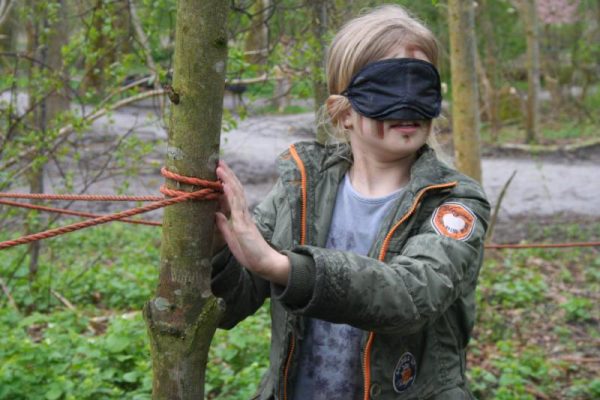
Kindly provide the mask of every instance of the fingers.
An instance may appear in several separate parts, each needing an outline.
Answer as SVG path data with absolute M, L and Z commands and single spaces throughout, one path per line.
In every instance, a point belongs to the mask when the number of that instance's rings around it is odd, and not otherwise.
M 242 217 L 247 214 L 247 206 L 243 186 L 233 171 L 222 161 L 220 161 L 216 171 L 217 176 L 222 182 L 225 201 L 222 208 L 227 216 L 234 212 L 237 216 Z
M 246 266 L 247 264 L 246 258 L 244 252 L 241 247 L 238 241 L 237 237 L 235 233 L 232 229 L 230 224 L 227 218 L 223 213 L 217 212 L 215 216 L 217 226 L 234 257 L 243 265 Z
M 227 219 L 231 216 L 231 212 L 228 201 L 224 195 L 222 195 L 217 198 L 218 206 L 217 211 L 222 213 L 223 214 L 224 214 Z
M 240 187 L 242 187 L 241 183 L 231 168 L 222 160 L 220 160 L 218 164 L 217 171 L 217 175 L 221 178 L 219 175 L 219 170 L 223 175 L 226 179 L 230 181 L 230 183 L 234 183 Z

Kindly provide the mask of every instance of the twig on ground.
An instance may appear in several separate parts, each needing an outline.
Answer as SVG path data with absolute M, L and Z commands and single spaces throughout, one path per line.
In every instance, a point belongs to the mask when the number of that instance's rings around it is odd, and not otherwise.
M 533 395 L 537 398 L 544 400 L 550 400 L 550 398 L 545 394 L 534 388 L 530 387 L 526 387 L 525 390 L 529 393 Z
M 51 294 L 55 297 L 66 307 L 72 311 L 76 313 L 77 313 L 77 310 L 75 306 L 67 299 L 55 290 L 51 288 Z

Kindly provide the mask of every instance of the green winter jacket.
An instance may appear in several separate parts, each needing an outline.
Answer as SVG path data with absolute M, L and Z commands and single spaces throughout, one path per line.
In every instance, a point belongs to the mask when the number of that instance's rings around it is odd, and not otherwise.
M 213 293 L 224 300 L 227 309 L 219 327 L 229 329 L 254 312 L 270 297 L 272 325 L 270 367 L 260 385 L 256 399 L 288 399 L 288 393 L 292 393 L 298 349 L 302 344 L 306 317 L 353 325 L 365 331 L 362 346 L 364 399 L 472 399 L 465 385 L 465 350 L 475 321 L 475 290 L 483 254 L 483 242 L 489 216 L 489 205 L 479 184 L 438 161 L 433 150 L 424 145 L 412 167 L 410 183 L 385 218 L 367 257 L 348 252 L 324 248 L 339 184 L 352 162 L 349 146 L 322 146 L 316 143 L 303 142 L 292 146 L 280 156 L 277 164 L 280 177 L 271 192 L 255 210 L 255 222 L 266 239 L 274 248 L 289 256 L 292 267 L 288 285 L 283 287 L 259 278 L 241 267 L 226 249 L 213 258 Z

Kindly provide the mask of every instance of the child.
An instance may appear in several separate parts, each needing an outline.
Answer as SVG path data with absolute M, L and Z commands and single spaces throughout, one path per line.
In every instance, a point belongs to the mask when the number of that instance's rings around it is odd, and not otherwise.
M 432 119 L 440 114 L 441 94 L 437 63 L 437 45 L 432 33 L 398 6 L 386 6 L 348 22 L 333 39 L 328 58 L 329 97 L 326 106 L 332 125 L 348 143 L 325 146 L 314 143 L 297 143 L 277 160 L 280 177 L 273 189 L 251 216 L 246 205 L 242 184 L 223 162 L 216 169 L 225 189 L 216 223 L 228 246 L 213 258 L 213 293 L 225 300 L 226 310 L 220 326 L 228 330 L 253 313 L 270 297 L 272 325 L 270 367 L 260 385 L 257 399 L 329 400 L 390 399 L 471 399 L 465 380 L 465 350 L 474 323 L 475 289 L 483 251 L 483 240 L 490 208 L 479 184 L 438 161 L 432 147 Z

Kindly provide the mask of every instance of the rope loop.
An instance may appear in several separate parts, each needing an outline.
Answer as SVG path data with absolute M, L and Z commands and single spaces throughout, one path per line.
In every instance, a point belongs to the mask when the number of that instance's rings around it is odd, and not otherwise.
M 167 188 L 166 185 L 162 185 L 159 190 L 163 194 L 168 197 L 176 197 L 184 195 L 195 194 L 192 198 L 194 200 L 213 200 L 218 198 L 219 194 L 223 192 L 222 184 L 218 181 L 210 181 L 197 178 L 180 175 L 169 170 L 165 167 L 161 167 L 161 173 L 165 178 L 173 180 L 179 183 L 196 186 L 202 188 L 200 190 L 189 192 Z

